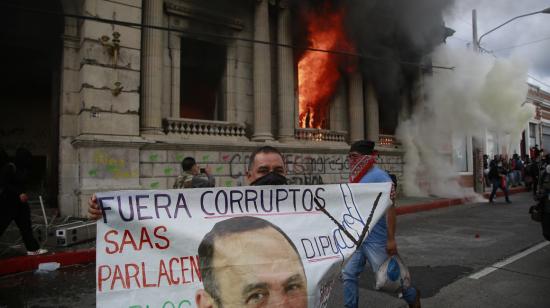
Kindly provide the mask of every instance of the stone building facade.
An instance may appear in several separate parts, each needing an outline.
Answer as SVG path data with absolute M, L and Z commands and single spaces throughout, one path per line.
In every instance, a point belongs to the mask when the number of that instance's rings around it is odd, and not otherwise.
M 529 155 L 529 149 L 536 145 L 545 150 L 546 155 L 550 147 L 550 93 L 539 87 L 531 84 L 530 83 L 525 104 L 532 104 L 535 108 L 535 112 L 529 122 L 526 126 L 521 139 L 521 143 L 518 145 L 519 149 L 518 153 L 525 155 Z
M 341 85 L 330 106 L 330 126 L 325 129 L 298 128 L 296 60 L 292 48 L 260 42 L 276 42 L 282 45 L 292 45 L 291 11 L 286 1 L 260 0 L 223 1 L 173 0 L 60 0 L 52 19 L 61 18 L 63 29 L 60 34 L 59 69 L 52 78 L 50 119 L 42 128 L 52 141 L 43 146 L 51 149 L 45 153 L 48 184 L 63 215 L 85 216 L 88 197 L 96 191 L 131 189 L 170 189 L 181 170 L 179 162 L 186 156 L 194 156 L 200 164 L 211 166 L 219 186 L 245 185 L 244 176 L 250 151 L 261 145 L 271 145 L 279 148 L 285 155 L 290 179 L 297 184 L 327 184 L 347 181 L 349 168 L 346 155 L 350 142 L 365 138 L 378 141 L 381 167 L 401 176 L 403 151 L 391 135 L 381 135 L 377 100 L 371 86 L 358 72 L 349 74 Z M 29 9 L 42 1 L 30 1 Z M 44 11 L 55 10 L 42 4 Z M 31 138 L 23 133 L 18 138 Z M 152 27 L 139 27 L 135 24 L 143 24 Z

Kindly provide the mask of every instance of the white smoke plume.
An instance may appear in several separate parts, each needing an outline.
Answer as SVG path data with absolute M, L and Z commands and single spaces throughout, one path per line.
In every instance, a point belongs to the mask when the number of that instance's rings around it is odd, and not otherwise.
M 527 92 L 527 66 L 523 62 L 516 59 L 495 59 L 487 55 L 477 54 L 468 50 L 451 49 L 446 46 L 441 46 L 433 53 L 433 63 L 456 68 L 452 70 L 434 70 L 433 75 L 424 79 L 423 86 L 425 100 L 415 109 L 411 118 L 401 123 L 397 130 L 397 136 L 403 143 L 406 149 L 404 175 L 404 186 L 405 194 L 412 196 L 434 195 L 444 197 L 463 197 L 472 196 L 473 192 L 460 186 L 458 182 L 458 173 L 452 163 L 453 140 L 464 140 L 469 136 L 480 137 L 480 134 L 488 130 L 499 136 L 510 136 L 508 146 L 519 143 L 521 132 L 534 111 L 531 105 L 525 103 Z M 467 156 L 472 155 L 472 149 L 468 148 Z

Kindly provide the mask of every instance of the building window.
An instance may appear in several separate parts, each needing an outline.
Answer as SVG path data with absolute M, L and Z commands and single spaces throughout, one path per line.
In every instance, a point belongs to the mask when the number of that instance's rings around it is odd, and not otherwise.
M 188 118 L 210 120 L 224 120 L 224 92 L 222 89 L 222 84 L 226 63 L 226 46 L 214 43 L 188 38 L 182 38 L 181 43 L 181 53 L 180 102 L 180 116 L 183 118 Z
M 467 139 L 463 136 L 453 136 L 453 164 L 457 172 L 468 172 L 468 154 Z

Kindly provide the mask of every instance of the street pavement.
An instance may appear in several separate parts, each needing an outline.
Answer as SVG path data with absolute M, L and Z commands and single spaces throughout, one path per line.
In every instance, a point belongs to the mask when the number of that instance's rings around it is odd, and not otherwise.
M 542 237 L 540 225 L 530 220 L 528 213 L 529 206 L 534 203 L 529 192 L 511 196 L 513 204 L 505 204 L 503 198 L 498 198 L 496 203 L 474 203 L 442 209 L 398 216 L 397 239 L 401 256 L 410 269 L 414 284 L 422 291 L 422 307 L 550 307 L 550 258 L 550 245 Z M 0 277 L 0 307 L 95 307 L 94 264 L 64 268 L 48 274 L 24 273 Z M 374 280 L 371 272 L 366 271 L 360 280 L 360 307 L 407 307 L 405 303 L 394 295 L 373 291 Z M 343 293 L 341 283 L 335 283 L 328 307 L 343 307 Z M 494 269 L 489 274 L 487 268 Z
M 540 225 L 530 220 L 528 209 L 534 202 L 529 192 L 511 196 L 512 204 L 506 204 L 502 198 L 498 198 L 494 204 L 484 203 L 476 203 L 414 214 L 398 216 L 397 233 L 398 248 L 401 256 L 410 269 L 413 282 L 421 291 L 423 307 L 550 307 L 550 246 L 546 246 L 479 279 L 471 279 L 469 276 L 523 251 L 544 241 Z M 372 272 L 366 271 L 360 282 L 360 307 L 407 307 L 404 301 L 395 296 L 373 291 L 374 280 Z M 342 307 L 343 295 L 341 284 L 336 284 L 331 296 L 329 307 Z

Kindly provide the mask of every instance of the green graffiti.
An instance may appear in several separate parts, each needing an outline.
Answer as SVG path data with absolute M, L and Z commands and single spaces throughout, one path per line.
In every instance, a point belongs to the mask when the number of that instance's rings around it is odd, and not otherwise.
M 155 162 L 158 160 L 158 154 L 150 154 L 149 159 L 150 161 Z
M 205 155 L 202 157 L 202 161 L 204 162 L 208 162 L 209 160 L 209 155 Z
M 118 166 L 114 165 L 107 165 L 106 168 L 107 171 L 111 173 L 114 173 L 118 171 Z
M 233 186 L 233 182 L 231 180 L 227 180 L 226 182 L 225 180 L 225 187 L 229 187 Z
M 154 189 L 159 188 L 160 183 L 158 182 L 154 182 L 150 184 L 150 187 Z
M 222 172 L 224 168 L 224 167 L 225 166 L 221 165 L 217 167 L 216 170 L 218 173 Z
M 171 175 L 173 170 L 171 169 L 173 168 L 165 168 L 164 170 L 164 174 L 168 176 L 169 175 Z
M 181 154 L 177 154 L 176 156 L 176 160 L 179 162 L 181 162 L 184 158 L 185 157 Z
M 97 169 L 93 169 L 88 172 L 88 173 L 90 177 L 96 177 L 97 175 L 98 170 Z
M 166 308 L 171 307 L 176 308 L 176 306 L 173 302 L 169 301 L 166 301 L 162 306 L 162 308 Z M 179 302 L 177 307 L 179 308 L 184 307 L 181 305 L 187 304 L 185 305 L 192 306 L 191 302 L 188 300 L 183 300 Z

